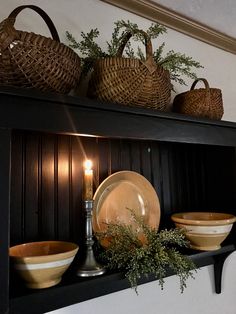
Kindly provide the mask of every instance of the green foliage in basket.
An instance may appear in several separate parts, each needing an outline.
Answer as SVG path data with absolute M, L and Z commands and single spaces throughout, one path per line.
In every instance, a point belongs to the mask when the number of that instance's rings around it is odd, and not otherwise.
M 144 38 L 141 33 L 135 33 L 139 30 L 138 25 L 129 21 L 120 20 L 114 23 L 115 26 L 113 31 L 111 40 L 106 42 L 107 46 L 106 51 L 103 51 L 101 47 L 96 43 L 96 40 L 99 36 L 99 30 L 96 28 L 87 33 L 81 32 L 82 41 L 78 42 L 73 35 L 67 31 L 66 34 L 70 48 L 78 49 L 82 62 L 82 75 L 86 75 L 91 70 L 96 59 L 115 56 L 127 32 L 131 32 L 134 40 L 144 42 Z M 171 50 L 164 55 L 163 56 L 165 43 L 162 43 L 153 53 L 154 61 L 170 72 L 171 80 L 175 81 L 182 85 L 187 85 L 182 77 L 183 75 L 193 79 L 197 79 L 197 76 L 193 69 L 202 68 L 201 64 L 190 57 L 178 52 Z M 167 29 L 163 26 L 157 23 L 152 23 L 150 27 L 145 31 L 150 39 L 155 39 L 160 35 L 166 33 Z M 138 45 L 136 53 L 130 42 L 128 42 L 123 55 L 130 58 L 139 58 L 142 60 L 146 59 L 142 50 Z
M 99 242 L 108 241 L 109 245 L 101 254 L 102 260 L 106 263 L 108 268 L 124 271 L 125 275 L 129 281 L 131 286 L 137 292 L 137 288 L 138 280 L 143 276 L 147 277 L 151 274 L 154 274 L 155 278 L 159 279 L 159 284 L 163 290 L 164 279 L 169 269 L 179 276 L 180 282 L 180 289 L 182 293 L 186 286 L 186 282 L 189 277 L 193 278 L 193 273 L 196 269 L 195 265 L 191 259 L 178 251 L 177 247 L 188 247 L 189 243 L 185 238 L 183 230 L 179 229 L 163 230 L 158 233 L 152 228 L 145 223 L 142 217 L 136 215 L 134 211 L 130 210 L 134 224 L 130 225 L 120 223 L 112 224 L 107 224 L 107 228 L 104 232 L 96 234 Z

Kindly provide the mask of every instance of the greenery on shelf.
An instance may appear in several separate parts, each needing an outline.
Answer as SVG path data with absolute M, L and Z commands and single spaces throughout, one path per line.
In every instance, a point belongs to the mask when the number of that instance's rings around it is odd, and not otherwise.
M 87 33 L 81 32 L 82 41 L 78 42 L 71 33 L 67 31 L 66 34 L 70 47 L 74 49 L 78 49 L 82 62 L 82 74 L 85 75 L 91 70 L 96 59 L 101 58 L 116 56 L 119 47 L 128 32 L 131 32 L 134 40 L 141 41 L 144 45 L 145 41 L 143 36 L 139 30 L 138 25 L 129 21 L 120 20 L 114 23 L 115 26 L 113 31 L 111 40 L 106 42 L 107 48 L 105 52 L 96 42 L 96 40 L 99 36 L 99 30 L 96 28 L 91 30 Z M 153 53 L 154 61 L 170 72 L 171 81 L 172 80 L 182 85 L 187 85 L 182 77 L 185 76 L 194 79 L 198 78 L 193 69 L 202 68 L 201 64 L 190 57 L 178 52 L 171 50 L 163 57 L 165 43 L 162 43 Z M 163 26 L 157 23 L 152 23 L 146 32 L 150 40 L 155 39 L 160 35 L 166 33 L 167 29 Z M 138 58 L 145 61 L 145 57 L 140 47 L 138 45 L 136 53 L 133 49 L 130 42 L 128 42 L 125 49 L 124 54 L 125 57 L 134 58 Z
M 134 211 L 130 210 L 133 223 L 129 225 L 120 223 L 111 224 L 107 224 L 107 228 L 104 232 L 96 234 L 100 243 L 109 243 L 106 248 L 101 254 L 102 259 L 109 269 L 124 271 L 126 277 L 129 281 L 131 286 L 137 292 L 137 288 L 138 280 L 143 276 L 148 277 L 150 274 L 154 274 L 155 278 L 159 279 L 159 284 L 163 290 L 164 279 L 169 269 L 179 276 L 180 284 L 181 293 L 186 287 L 186 282 L 189 277 L 193 278 L 193 272 L 197 270 L 192 260 L 178 251 L 177 247 L 188 247 L 189 243 L 185 238 L 183 230 L 179 229 L 163 230 L 158 233 L 152 228 L 145 223 L 142 217 L 136 215 Z

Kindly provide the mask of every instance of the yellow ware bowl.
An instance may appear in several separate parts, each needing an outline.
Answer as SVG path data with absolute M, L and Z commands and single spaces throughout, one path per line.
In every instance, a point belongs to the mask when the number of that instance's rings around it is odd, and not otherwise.
M 27 287 L 35 289 L 47 288 L 53 286 L 57 284 L 61 281 L 61 277 L 68 268 L 72 262 L 78 250 L 78 245 L 69 242 L 57 241 L 44 241 L 42 242 L 35 242 L 22 244 L 14 246 L 9 249 L 9 254 L 12 261 L 15 269 L 23 280 L 25 281 Z
M 190 242 L 191 248 L 198 250 L 210 251 L 219 249 L 221 247 L 221 243 L 226 239 L 232 228 L 233 224 L 236 220 L 236 217 L 233 215 L 224 213 L 206 212 L 185 212 L 181 213 L 172 214 L 171 218 L 175 223 L 176 227 L 186 230 L 186 237 Z

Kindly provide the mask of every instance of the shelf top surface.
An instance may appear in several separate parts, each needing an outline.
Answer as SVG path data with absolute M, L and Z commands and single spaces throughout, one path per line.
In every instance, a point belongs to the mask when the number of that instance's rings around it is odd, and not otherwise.
M 170 112 L 164 112 L 152 109 L 140 108 L 132 107 L 100 101 L 83 97 L 79 97 L 49 93 L 42 93 L 38 91 L 32 91 L 6 87 L 0 87 L 0 93 L 1 105 L 0 128 L 23 129 L 27 130 L 71 134 L 110 137 L 156 140 L 200 144 L 205 144 L 227 146 L 236 146 L 236 123 L 227 121 L 222 121 L 199 118 L 189 116 Z
M 182 114 L 175 113 L 171 112 L 166 112 L 149 108 L 133 107 L 115 103 L 100 101 L 101 100 L 90 99 L 86 97 L 66 95 L 54 93 L 46 93 L 35 90 L 29 90 L 16 88 L 4 87 L 0 87 L 0 97 L 7 95 L 11 97 L 18 97 L 19 101 L 24 98 L 30 99 L 35 102 L 36 101 L 42 101 L 48 103 L 54 103 L 58 105 L 74 106 L 78 108 L 87 108 L 101 110 L 127 113 L 139 115 L 149 116 L 163 118 L 163 119 L 178 120 L 189 122 L 204 124 L 215 125 L 226 127 L 236 128 L 236 123 L 234 122 L 222 120 L 213 120 L 205 118 L 199 118 Z

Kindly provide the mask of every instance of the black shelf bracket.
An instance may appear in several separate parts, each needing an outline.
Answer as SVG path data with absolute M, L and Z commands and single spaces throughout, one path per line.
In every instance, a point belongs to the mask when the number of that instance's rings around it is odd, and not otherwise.
M 227 252 L 225 253 L 214 257 L 214 269 L 215 287 L 215 292 L 218 294 L 220 294 L 222 289 L 222 275 L 224 263 L 226 259 L 232 252 Z

